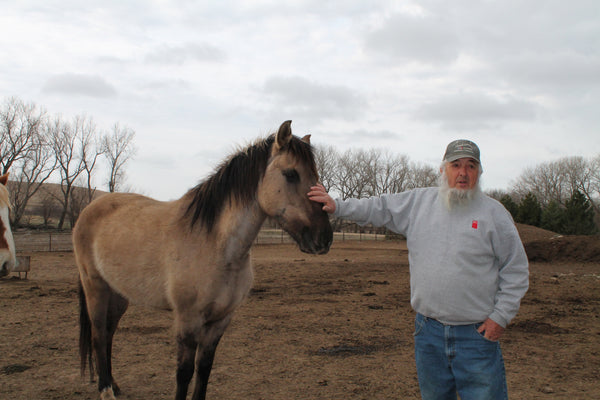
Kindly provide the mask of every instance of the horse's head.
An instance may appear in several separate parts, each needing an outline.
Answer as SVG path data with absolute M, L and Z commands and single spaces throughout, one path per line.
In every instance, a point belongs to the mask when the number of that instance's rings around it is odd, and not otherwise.
M 307 195 L 311 187 L 317 183 L 318 175 L 308 135 L 301 139 L 292 135 L 291 128 L 291 121 L 286 121 L 280 127 L 275 136 L 266 170 L 257 190 L 258 201 L 263 211 L 269 216 L 275 218 L 280 225 L 296 241 L 303 252 L 321 254 L 327 253 L 332 242 L 333 233 L 329 220 L 328 214 L 322 210 L 322 205 L 310 200 Z
M 15 248 L 9 220 L 9 212 L 10 204 L 8 191 L 6 187 L 8 180 L 8 172 L 0 177 L 0 277 L 3 277 L 13 270 L 16 264 Z

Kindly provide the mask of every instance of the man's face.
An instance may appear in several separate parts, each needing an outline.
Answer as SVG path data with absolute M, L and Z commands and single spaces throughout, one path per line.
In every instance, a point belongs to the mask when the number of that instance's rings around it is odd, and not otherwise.
M 479 176 L 479 169 L 480 167 L 478 162 L 471 158 L 463 158 L 446 163 L 446 172 L 449 188 L 453 188 L 466 190 L 474 188 L 476 186 Z

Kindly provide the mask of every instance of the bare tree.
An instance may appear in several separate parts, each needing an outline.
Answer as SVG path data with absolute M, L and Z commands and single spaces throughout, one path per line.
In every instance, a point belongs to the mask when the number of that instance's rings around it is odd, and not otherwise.
M 384 153 L 384 163 L 378 174 L 380 178 L 378 182 L 378 194 L 389 193 L 395 193 L 402 192 L 408 189 L 411 181 L 410 177 L 411 169 L 410 169 L 408 156 L 404 155 L 393 155 L 388 153 Z
M 92 148 L 95 143 L 93 139 L 96 133 L 95 126 L 89 118 L 79 116 L 75 117 L 72 124 L 64 123 L 57 117 L 50 129 L 52 148 L 57 161 L 57 168 L 60 174 L 62 196 L 58 199 L 62 207 L 62 211 L 59 221 L 58 228 L 62 230 L 69 210 L 70 204 L 72 197 L 72 192 L 76 181 L 85 171 L 87 174 L 86 178 L 88 186 L 88 194 L 93 190 L 91 184 L 93 169 L 98 156 L 98 151 Z
M 334 175 L 335 185 L 332 187 L 341 194 L 342 199 L 364 197 L 368 192 L 368 178 L 367 180 L 368 169 L 364 165 L 367 161 L 368 155 L 362 150 L 354 150 L 350 149 L 340 156 L 338 160 Z
M 38 210 L 39 214 L 42 216 L 43 222 L 44 227 L 49 228 L 51 219 L 56 216 L 56 201 L 55 197 L 46 190 L 41 190 L 40 193 L 41 198 Z
M 17 98 L 13 97 L 6 100 L 3 107 L 0 111 L 0 161 L 3 173 L 11 169 L 11 202 L 12 206 L 11 219 L 11 224 L 18 226 L 23 216 L 30 200 L 49 177 L 53 170 L 53 160 L 45 140 L 45 130 L 47 119 L 45 112 L 33 104 L 26 104 Z
M 333 146 L 314 146 L 314 150 L 315 162 L 317 166 L 317 170 L 319 174 L 320 182 L 328 192 L 334 185 L 334 176 L 337 162 L 338 154 Z
M 439 171 L 435 168 L 431 166 L 423 164 L 417 163 L 412 163 L 410 167 L 409 175 L 409 181 L 407 185 L 403 190 L 407 190 L 422 187 L 432 187 L 437 186 L 438 182 L 439 175 Z
M 6 173 L 14 163 L 26 158 L 29 152 L 37 145 L 36 136 L 45 116 L 45 111 L 40 110 L 33 104 L 26 104 L 18 98 L 12 97 L 5 100 L 3 107 L 0 110 L 0 165 L 2 173 Z
M 566 158 L 562 160 L 561 165 L 563 173 L 566 177 L 569 189 L 569 194 L 571 198 L 576 191 L 578 191 L 585 196 L 596 213 L 600 213 L 600 191 L 598 188 L 598 181 L 600 173 L 600 155 L 596 156 L 598 157 L 587 159 L 579 156 Z
M 135 131 L 127 127 L 121 127 L 118 123 L 114 125 L 111 133 L 106 135 L 102 139 L 102 148 L 104 155 L 108 161 L 110 173 L 108 180 L 108 184 L 109 192 L 115 192 L 122 188 L 125 178 L 124 165 L 135 155 L 136 151 L 133 142 L 135 135 Z
M 589 187 L 589 191 L 584 193 L 589 199 L 593 206 L 597 216 L 600 216 L 600 153 L 595 157 L 591 159 L 590 158 L 588 171 Z
M 333 189 L 340 194 L 343 199 L 353 197 L 378 196 L 385 193 L 396 193 L 419 187 L 427 187 L 437 185 L 438 174 L 433 167 L 409 162 L 408 156 L 395 154 L 388 151 L 350 149 L 340 155 L 332 146 L 328 148 L 320 148 L 316 153 L 317 164 L 325 187 L 329 191 Z
M 542 206 L 546 206 L 553 201 L 563 205 L 570 199 L 575 191 L 581 192 L 590 202 L 594 208 L 598 212 L 600 190 L 598 190 L 600 156 L 587 160 L 582 157 L 566 157 L 556 161 L 543 163 L 531 168 L 526 169 L 517 180 L 513 187 L 515 192 L 522 197 L 529 193 L 534 194 Z
M 25 157 L 18 161 L 13 166 L 13 176 L 10 193 L 12 206 L 11 219 L 11 224 L 18 226 L 30 201 L 56 169 L 56 160 L 48 144 L 46 136 L 41 132 L 46 130 L 43 129 L 33 137 L 34 145 L 26 152 Z M 45 128 L 49 126 L 45 123 Z
M 518 179 L 513 188 L 520 198 L 524 198 L 529 193 L 534 194 L 539 202 L 544 206 L 553 201 L 563 204 L 567 196 L 567 191 L 565 181 L 565 176 L 561 174 L 558 162 L 544 163 L 532 168 L 527 168 Z
M 78 210 L 71 210 L 72 217 L 71 218 L 73 226 L 82 208 L 93 200 L 95 194 L 96 188 L 93 183 L 93 175 L 99 158 L 103 153 L 101 139 L 97 136 L 96 127 L 92 120 L 84 117 L 76 117 L 76 135 L 79 141 L 80 157 L 83 164 L 83 172 L 85 181 L 85 185 L 79 186 L 86 188 L 83 198 L 83 203 Z M 76 205 L 72 201 L 71 206 Z M 72 199 L 74 194 L 71 193 Z

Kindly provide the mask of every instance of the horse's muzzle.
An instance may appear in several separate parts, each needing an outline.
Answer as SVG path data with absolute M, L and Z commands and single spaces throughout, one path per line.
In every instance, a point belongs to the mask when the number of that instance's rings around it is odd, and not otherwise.
M 301 240 L 298 242 L 300 250 L 306 253 L 315 254 L 326 254 L 329 250 L 333 240 L 333 232 L 331 227 L 328 223 L 324 229 L 314 232 L 308 227 L 302 228 Z

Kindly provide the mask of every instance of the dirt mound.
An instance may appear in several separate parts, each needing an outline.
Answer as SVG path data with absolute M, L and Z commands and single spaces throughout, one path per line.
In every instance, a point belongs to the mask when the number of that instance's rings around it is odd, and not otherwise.
M 523 243 L 526 243 L 540 240 L 544 240 L 554 238 L 562 235 L 555 232 L 529 225 L 521 224 L 517 223 L 516 225 L 520 236 Z
M 566 262 L 600 262 L 600 236 L 572 236 L 568 235 L 564 236 L 547 230 L 527 225 L 517 224 L 517 228 L 522 239 L 529 261 L 546 262 L 553 262 L 557 261 Z

